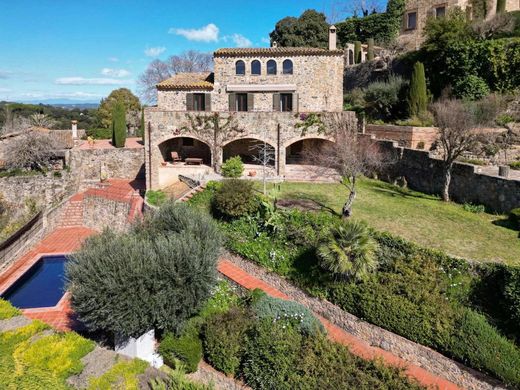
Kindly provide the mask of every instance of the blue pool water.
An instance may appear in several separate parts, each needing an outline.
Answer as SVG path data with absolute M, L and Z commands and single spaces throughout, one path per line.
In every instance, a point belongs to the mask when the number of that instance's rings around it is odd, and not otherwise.
M 43 257 L 36 263 L 1 296 L 12 303 L 12 305 L 19 308 L 28 308 L 51 307 L 56 305 L 60 300 L 64 294 L 65 274 L 65 264 L 67 260 L 65 256 L 50 256 Z

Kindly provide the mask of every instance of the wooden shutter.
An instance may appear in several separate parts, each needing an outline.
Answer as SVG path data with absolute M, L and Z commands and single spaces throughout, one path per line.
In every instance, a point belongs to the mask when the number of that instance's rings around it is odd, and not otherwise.
M 211 111 L 211 93 L 205 93 L 204 95 L 205 111 Z
M 281 111 L 280 104 L 280 94 L 278 93 L 274 93 L 273 96 L 273 111 Z
M 299 97 L 297 93 L 293 93 L 292 96 L 292 111 L 295 112 L 299 112 Z
M 229 111 L 236 111 L 236 96 L 234 93 L 230 93 L 228 96 L 229 100 Z
M 248 93 L 247 96 L 247 111 L 253 111 L 254 109 L 254 94 L 252 93 Z
M 193 93 L 187 93 L 186 96 L 186 107 L 187 111 L 193 111 L 193 103 L 194 97 Z

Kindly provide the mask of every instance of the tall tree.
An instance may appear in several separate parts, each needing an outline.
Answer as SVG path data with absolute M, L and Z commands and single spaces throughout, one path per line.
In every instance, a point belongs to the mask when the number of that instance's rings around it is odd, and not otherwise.
M 271 43 L 276 42 L 279 46 L 288 47 L 309 47 L 328 48 L 328 30 L 329 26 L 327 22 L 326 17 L 323 13 L 312 10 L 306 10 L 299 18 L 291 17 L 287 17 L 282 19 L 276 23 L 275 28 L 270 34 Z
M 112 143 L 115 147 L 119 148 L 125 146 L 126 137 L 127 133 L 126 121 L 125 116 L 126 118 L 125 104 L 121 101 L 116 101 L 113 106 L 112 117 Z
M 156 102 L 156 84 L 178 73 L 191 72 L 200 72 L 211 71 L 213 68 L 213 59 L 211 54 L 194 50 L 190 50 L 177 55 L 172 56 L 164 61 L 157 59 L 151 62 L 143 74 L 141 74 L 138 80 L 139 94 L 144 101 L 152 104 Z
M 116 102 L 122 102 L 126 112 L 126 117 L 125 119 L 128 126 L 128 131 L 132 134 L 139 128 L 140 124 L 141 105 L 139 100 L 128 88 L 121 88 L 112 91 L 108 97 L 102 100 L 98 109 L 98 115 L 101 127 L 106 128 L 110 128 L 112 121 L 112 113 Z
M 413 71 L 410 83 L 408 103 L 409 107 L 409 113 L 411 117 L 421 117 L 427 110 L 427 91 L 425 75 L 424 66 L 421 62 L 416 62 L 414 65 Z

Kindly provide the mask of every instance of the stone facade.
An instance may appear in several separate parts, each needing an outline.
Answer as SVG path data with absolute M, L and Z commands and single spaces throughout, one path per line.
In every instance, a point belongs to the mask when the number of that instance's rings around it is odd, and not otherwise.
M 365 133 L 375 136 L 376 139 L 397 141 L 401 147 L 402 146 L 417 149 L 422 149 L 429 150 L 432 145 L 438 138 L 438 132 L 436 128 L 432 127 L 399 126 L 395 125 L 380 125 L 366 124 Z
M 223 159 L 223 152 L 227 145 L 234 141 L 240 140 L 253 139 L 266 142 L 274 148 L 276 157 L 275 167 L 277 175 L 283 178 L 285 173 L 286 155 L 287 148 L 296 142 L 306 139 L 320 139 L 333 141 L 333 135 L 319 132 L 316 125 L 305 128 L 305 116 L 300 114 L 287 112 L 239 112 L 233 113 L 225 112 L 216 114 L 202 113 L 188 113 L 161 109 L 160 107 L 150 107 L 145 109 L 145 120 L 147 124 L 146 146 L 146 166 L 147 188 L 159 189 L 161 164 L 169 153 L 163 149 L 172 139 L 183 137 L 192 138 L 206 144 L 211 152 L 210 160 L 211 166 L 218 171 Z M 346 121 L 351 129 L 357 129 L 357 119 L 354 112 L 340 112 L 336 113 L 318 113 L 321 122 L 325 124 L 330 120 L 340 117 L 342 121 Z M 190 117 L 196 122 L 201 118 L 216 117 L 221 126 L 230 121 L 231 125 L 224 130 L 216 131 L 212 128 L 205 129 L 193 127 Z
M 411 51 L 418 49 L 424 40 L 423 32 L 427 19 L 431 17 L 441 17 L 455 7 L 459 7 L 465 11 L 469 18 L 474 17 L 470 0 L 407 0 L 400 34 L 397 41 Z M 486 19 L 493 17 L 496 13 L 497 0 L 487 0 L 487 6 L 488 12 Z M 513 11 L 520 10 L 520 0 L 506 0 L 506 11 Z M 414 26 L 411 19 L 416 21 Z

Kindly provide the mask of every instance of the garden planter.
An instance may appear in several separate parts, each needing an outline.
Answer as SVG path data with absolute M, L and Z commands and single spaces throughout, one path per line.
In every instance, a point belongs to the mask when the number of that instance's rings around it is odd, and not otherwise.
M 134 337 L 127 338 L 115 335 L 115 352 L 131 358 L 139 358 L 148 362 L 157 369 L 163 365 L 163 358 L 155 352 L 155 333 L 153 329 L 138 337 L 140 338 L 132 338 Z
M 249 176 L 253 177 L 256 176 L 257 172 L 255 171 L 250 171 L 249 174 Z

